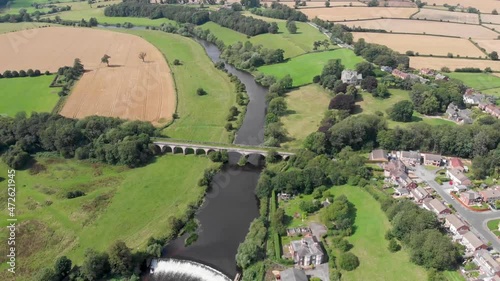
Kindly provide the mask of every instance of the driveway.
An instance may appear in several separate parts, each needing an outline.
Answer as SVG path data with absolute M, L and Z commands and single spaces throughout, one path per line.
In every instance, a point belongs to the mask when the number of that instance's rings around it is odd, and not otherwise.
M 313 269 L 311 269 L 305 270 L 306 275 L 312 277 L 317 277 L 321 279 L 323 281 L 328 281 L 330 280 L 329 275 L 329 270 L 328 263 L 324 263 L 320 265 L 318 265 Z
M 500 212 L 493 211 L 481 212 L 475 212 L 466 208 L 459 202 L 452 197 L 449 193 L 450 189 L 445 186 L 440 185 L 434 181 L 435 173 L 427 170 L 422 166 L 418 166 L 416 169 L 415 175 L 427 182 L 429 186 L 433 188 L 448 204 L 452 205 L 460 216 L 470 225 L 472 230 L 486 241 L 490 242 L 492 246 L 496 251 L 500 252 L 500 241 L 494 234 L 490 232 L 487 226 L 487 221 L 500 218 Z

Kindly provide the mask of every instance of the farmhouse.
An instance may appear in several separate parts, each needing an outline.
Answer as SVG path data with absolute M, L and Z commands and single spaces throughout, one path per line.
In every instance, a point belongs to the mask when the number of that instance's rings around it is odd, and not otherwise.
M 462 159 L 456 158 L 452 158 L 449 163 L 449 167 L 452 169 L 454 169 L 458 170 L 462 172 L 464 171 L 464 166 L 461 160 Z
M 413 151 L 398 151 L 397 154 L 398 158 L 406 165 L 410 165 L 413 166 L 421 163 L 421 156 L 419 152 Z
M 378 150 L 374 150 L 370 153 L 369 160 L 373 162 L 388 162 L 388 158 L 386 153 L 385 151 L 381 149 L 376 149 Z
M 450 231 L 455 235 L 461 235 L 469 231 L 470 231 L 469 227 L 460 219 L 455 215 L 454 214 L 450 214 L 445 217 L 445 227 L 449 228 Z
M 278 281 L 279 280 L 284 281 L 307 281 L 308 279 L 306 275 L 302 270 L 294 268 L 290 268 L 280 272 Z
M 487 249 L 487 245 L 484 244 L 475 234 L 470 231 L 463 234 L 461 242 L 470 252 L 473 252 L 477 250 L 483 249 Z
M 482 249 L 475 252 L 473 262 L 480 267 L 481 272 L 489 276 L 492 276 L 497 274 L 500 273 L 500 265 L 491 255 L 487 250 Z
M 472 181 L 460 171 L 456 169 L 449 169 L 451 170 L 447 170 L 446 173 L 447 177 L 455 183 L 453 184 L 460 185 L 470 186 L 472 185 Z
M 422 75 L 434 76 L 436 73 L 436 71 L 429 68 L 423 68 L 418 72 Z
M 397 69 L 395 69 L 392 71 L 392 75 L 399 78 L 404 80 L 405 79 L 409 77 L 409 74 L 406 73 Z
M 358 74 L 356 71 L 352 70 L 343 70 L 341 74 L 341 79 L 343 83 L 345 83 L 355 85 L 359 84 L 362 79 L 362 74 Z
M 430 194 L 423 188 L 420 186 L 410 190 L 410 193 L 411 195 L 414 199 L 416 203 L 421 203 L 425 200 L 424 199 L 430 198 Z
M 426 154 L 422 154 L 423 158 L 424 164 L 425 165 L 442 166 L 441 165 L 443 158 L 441 155 L 425 153 Z
M 466 90 L 464 95 L 463 96 L 463 100 L 465 104 L 477 105 L 484 101 L 486 97 L 482 94 L 470 88 Z
M 468 109 L 460 109 L 453 102 L 449 104 L 447 109 L 446 112 L 448 116 L 448 120 L 449 119 L 455 122 L 463 124 L 470 124 L 473 122 L 471 116 L 472 112 Z
M 302 240 L 292 241 L 289 247 L 289 250 L 293 258 L 294 262 L 303 267 L 308 267 L 312 265 L 318 265 L 322 263 L 324 258 L 324 254 L 321 247 L 314 237 L 304 237 Z
M 444 205 L 440 200 L 427 198 L 423 202 L 423 207 L 428 210 L 433 212 L 440 217 L 451 214 L 451 210 Z
M 480 194 L 474 191 L 471 190 L 460 193 L 460 194 L 459 200 L 468 206 L 475 204 L 482 201 L 482 198 Z
M 500 200 L 500 191 L 498 187 L 497 187 L 493 189 L 489 189 L 482 191 L 479 192 L 484 202 L 489 202 L 487 203 L 493 204 L 498 200 Z

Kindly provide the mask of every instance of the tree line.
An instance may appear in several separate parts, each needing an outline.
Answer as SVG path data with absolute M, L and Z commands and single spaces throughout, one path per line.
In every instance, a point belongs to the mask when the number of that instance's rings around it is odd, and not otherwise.
M 251 42 L 247 41 L 245 43 L 239 42 L 229 46 L 225 47 L 221 55 L 221 57 L 228 63 L 238 68 L 252 70 L 260 66 L 270 64 L 280 63 L 284 61 L 284 50 L 280 49 L 271 49 L 263 48 L 262 45 L 253 45 Z
M 0 149 L 3 153 L 3 159 L 11 168 L 20 169 L 27 165 L 31 159 L 31 155 L 38 152 L 56 152 L 65 158 L 94 159 L 108 164 L 125 165 L 135 167 L 146 164 L 151 160 L 154 150 L 151 139 L 155 134 L 156 130 L 150 123 L 139 121 L 126 121 L 114 118 L 92 116 L 79 120 L 71 119 L 56 115 L 45 113 L 32 113 L 29 118 L 23 112 L 13 117 L 0 117 Z
M 9 70 L 6 70 L 2 73 L 4 74 L 0 74 L 0 78 L 8 78 L 27 77 L 36 77 L 42 75 L 40 70 L 36 69 L 37 70 L 29 69 L 27 71 L 23 70 L 18 71 L 14 70 L 13 71 Z M 45 75 L 49 75 L 51 73 L 47 71 L 46 70 Z
M 273 18 L 280 19 L 298 21 L 303 22 L 307 22 L 308 19 L 306 15 L 298 10 L 291 8 L 286 5 L 276 2 L 272 2 L 270 8 L 254 8 L 250 9 L 251 13 L 256 15 Z
M 438 220 L 433 212 L 420 208 L 411 201 L 403 200 L 396 200 L 376 191 L 371 187 L 366 187 L 366 190 L 377 200 L 381 203 L 381 208 L 386 214 L 393 227 L 386 234 L 386 239 L 390 240 L 397 239 L 409 249 L 411 261 L 416 264 L 427 268 L 441 271 L 446 270 L 455 270 L 461 261 L 460 246 L 452 242 Z
M 228 9 L 223 8 L 217 11 L 212 11 L 210 14 L 210 20 L 222 26 L 239 32 L 245 34 L 249 36 L 253 36 L 257 35 L 271 32 L 271 24 L 265 21 L 242 15 L 238 12 Z M 276 29 L 274 33 L 278 32 Z
M 124 2 L 106 7 L 104 11 L 105 16 L 114 17 L 147 17 L 151 19 L 165 18 L 176 21 L 180 23 L 188 23 L 200 25 L 210 20 L 208 11 L 186 6 L 162 5 L 152 5 L 146 0 L 126 0 Z

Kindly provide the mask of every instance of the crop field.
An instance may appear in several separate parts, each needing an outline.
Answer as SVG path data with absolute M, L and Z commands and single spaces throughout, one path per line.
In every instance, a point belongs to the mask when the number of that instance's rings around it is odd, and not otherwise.
M 2 101 L 0 104 L 0 116 L 3 115 L 14 116 L 18 112 L 25 111 L 28 115 L 32 112 L 51 112 L 59 98 L 57 91 L 48 87 L 54 78 L 54 75 L 34 77 L 13 78 L 5 79 L 0 79 L 0 98 Z
M 469 37 L 479 39 L 496 39 L 499 34 L 493 31 L 479 25 L 470 25 L 455 23 L 433 22 L 432 21 L 416 20 L 388 19 L 377 19 L 379 20 L 349 21 L 343 22 L 342 24 L 353 27 L 360 27 L 370 29 L 379 29 L 391 32 L 421 34 L 429 34 L 438 35 L 459 37 L 468 39 Z
M 169 67 L 162 54 L 153 45 L 138 37 L 124 34 L 86 28 L 49 27 L 37 30 L 27 38 L 22 32 L 10 33 L 0 36 L 0 48 L 6 50 L 0 54 L 0 59 L 3 63 L 0 67 L 0 71 L 26 69 L 31 68 L 56 72 L 59 67 L 72 64 L 75 58 L 80 58 L 87 71 L 76 85 L 60 113 L 65 116 L 73 118 L 81 118 L 94 115 L 118 117 L 126 119 L 150 121 L 155 124 L 164 123 L 170 119 L 175 111 L 176 96 L 174 84 Z M 101 57 L 105 54 L 111 56 L 109 67 L 101 62 Z M 138 58 L 139 52 L 146 52 L 147 56 L 145 62 Z
M 477 90 L 483 90 L 496 88 L 500 88 L 500 78 L 496 76 L 490 74 L 482 73 L 465 73 L 451 72 L 453 73 L 448 73 L 449 77 L 461 80 L 464 84 Z
M 421 55 L 445 56 L 449 53 L 453 53 L 454 56 L 459 55 L 462 57 L 485 57 L 484 53 L 467 39 L 459 38 L 455 38 L 421 35 L 398 34 L 384 33 L 353 32 L 354 39 L 364 38 L 367 42 L 384 45 L 403 54 L 409 50 L 417 52 Z
M 330 1 L 330 7 L 347 7 L 351 6 L 358 7 L 363 7 L 367 5 L 365 4 L 360 2 L 354 1 Z M 325 1 L 306 1 L 306 6 L 299 6 L 299 9 L 318 8 L 322 8 L 320 7 L 326 8 L 325 3 Z M 280 4 L 282 4 L 286 5 L 290 7 L 294 7 L 295 6 L 295 2 L 287 1 L 288 2 L 280 1 Z M 264 1 L 261 3 L 272 3 L 272 1 Z
M 380 204 L 367 192 L 358 187 L 352 186 L 337 186 L 330 189 L 330 193 L 335 196 L 345 195 L 350 202 L 354 204 L 356 210 L 355 225 L 356 229 L 354 234 L 346 239 L 353 245 L 351 252 L 358 256 L 360 263 L 359 267 L 355 271 L 342 271 L 342 280 L 348 281 L 367 280 L 375 281 L 396 280 L 404 280 L 409 281 L 426 280 L 427 276 L 425 269 L 410 262 L 408 252 L 404 250 L 394 253 L 389 252 L 388 247 L 388 241 L 383 237 L 391 226 L 386 216 L 380 208 Z
M 322 41 L 328 38 L 327 37 L 309 24 L 301 22 L 296 22 L 297 27 L 298 29 L 296 34 L 290 34 L 286 28 L 286 22 L 282 20 L 270 20 L 277 23 L 279 28 L 279 34 L 263 34 L 248 38 L 246 35 L 224 27 L 212 22 L 208 22 L 202 25 L 201 27 L 209 30 L 227 45 L 233 44 L 239 41 L 242 42 L 249 41 L 256 45 L 260 44 L 267 48 L 275 49 L 280 48 L 285 51 L 284 56 L 287 58 L 294 57 L 312 51 L 314 41 Z M 330 46 L 331 49 L 336 48 L 332 43 Z
M 319 18 L 324 20 L 335 21 L 369 19 L 392 18 L 409 18 L 410 16 L 418 11 L 416 8 L 403 8 L 381 7 L 336 7 L 332 8 L 318 8 L 304 9 L 301 11 L 311 19 L 317 16 Z
M 100 251 L 107 250 L 110 245 L 117 240 L 123 240 L 131 249 L 143 249 L 149 237 L 167 235 L 171 230 L 168 220 L 171 216 L 181 218 L 190 204 L 196 204 L 205 191 L 197 185 L 197 180 L 202 177 L 204 169 L 213 164 L 206 157 L 165 155 L 157 158 L 149 165 L 135 169 L 59 158 L 37 158 L 38 162 L 44 169 L 33 175 L 31 169 L 16 172 L 16 180 L 23 183 L 22 192 L 18 192 L 16 202 L 19 207 L 17 214 L 21 230 L 17 233 L 19 263 L 24 265 L 16 270 L 16 280 L 30 280 L 41 268 L 50 267 L 57 256 L 66 255 L 77 264 L 81 264 L 84 252 L 88 247 Z M 72 199 L 65 199 L 68 191 L 84 191 L 85 196 Z M 0 280 L 12 280 L 5 268 L 1 268 Z M 5 260 L 7 247 L 0 248 L 2 266 L 6 265 Z M 7 166 L 1 161 L 0 167 L 3 171 L 7 171 Z M 1 239 L 6 239 L 7 232 L 0 232 Z M 5 226 L 5 213 L 2 214 L 2 226 Z M 6 202 L 6 193 L 0 196 Z M 6 177 L 6 172 L 0 176 Z
M 448 67 L 452 70 L 459 68 L 470 67 L 479 68 L 484 70 L 486 67 L 490 67 L 494 71 L 500 71 L 500 61 L 484 60 L 465 59 L 451 58 L 444 58 L 422 57 L 410 57 L 410 66 L 417 69 L 424 68 L 440 69 L 443 67 Z
M 494 51 L 500 51 L 500 40 L 475 40 L 476 43 L 478 43 L 478 45 L 486 50 L 486 52 L 490 53 Z
M 473 13 L 455 12 L 433 9 L 421 9 L 420 12 L 413 16 L 412 18 L 417 19 L 430 20 L 434 20 L 446 22 L 454 22 L 472 24 L 479 24 L 479 15 Z
M 384 7 L 416 7 L 415 3 L 411 2 L 412 1 L 398 0 L 392 0 L 386 1 L 388 0 L 382 0 L 384 1 L 379 1 L 379 6 Z M 368 3 L 370 1 L 364 0 L 364 2 Z
M 163 133 L 174 138 L 200 141 L 219 142 L 227 143 L 229 134 L 224 127 L 227 122 L 226 118 L 230 107 L 236 104 L 236 90 L 225 73 L 215 68 L 202 46 L 192 39 L 178 35 L 158 31 L 136 30 L 120 30 L 124 32 L 138 35 L 155 45 L 165 56 L 172 65 L 178 93 L 178 117 L 173 124 L 164 129 Z M 196 92 L 198 88 L 202 88 L 208 93 L 204 96 L 198 96 Z M 176 66 L 172 64 L 176 58 L 183 64 Z
M 486 14 L 481 14 L 481 19 L 482 23 L 499 24 L 500 24 L 500 15 Z M 498 11 L 498 8 L 497 9 Z
M 282 144 L 283 147 L 300 148 L 305 138 L 311 133 L 316 131 L 324 115 L 324 112 L 328 110 L 328 106 L 330 99 L 330 95 L 322 88 L 318 85 L 307 85 L 293 90 L 286 95 L 287 106 L 290 113 L 281 118 L 282 121 L 291 138 L 291 140 Z
M 500 25 L 498 24 L 482 24 L 482 25 L 495 31 L 500 31 Z
M 151 121 L 155 124 L 165 122 L 170 119 L 175 111 L 176 98 L 174 85 L 168 65 L 162 55 L 154 46 L 138 37 L 106 31 L 84 28 L 50 27 L 51 28 L 34 29 L 33 33 L 19 32 L 0 35 L 0 49 L 4 50 L 0 55 L 1 66 L 0 71 L 9 70 L 26 70 L 30 68 L 55 72 L 62 66 L 72 65 L 74 58 L 80 58 L 87 71 L 76 85 L 61 112 L 65 117 L 80 118 L 92 115 L 111 116 L 127 119 Z M 111 56 L 109 67 L 101 63 L 101 57 L 105 54 Z M 147 52 L 146 62 L 142 62 L 138 57 L 139 52 Z
M 434 4 L 438 6 L 442 6 L 445 4 L 451 5 L 455 5 L 459 4 L 464 7 L 473 7 L 480 10 L 482 14 L 483 13 L 491 13 L 492 10 L 499 7 L 498 5 L 498 1 L 496 0 L 483 0 L 479 1 L 475 0 L 452 0 L 454 1 L 446 0 L 430 0 L 425 2 L 430 6 Z
M 40 23 L 34 22 L 24 22 L 22 23 L 0 23 L 0 34 L 5 33 L 18 31 L 22 31 L 26 33 L 26 34 L 30 33 L 35 32 L 33 29 L 41 28 L 42 27 L 57 26 L 57 24 Z
M 331 59 L 340 59 L 347 70 L 348 69 L 354 69 L 357 63 L 364 61 L 363 57 L 356 56 L 353 51 L 346 49 L 336 49 L 338 50 L 311 53 L 292 58 L 284 63 L 270 65 L 259 67 L 257 72 L 259 72 L 281 78 L 288 74 L 292 77 L 294 86 L 299 86 L 311 83 L 314 76 L 319 75 L 327 61 Z

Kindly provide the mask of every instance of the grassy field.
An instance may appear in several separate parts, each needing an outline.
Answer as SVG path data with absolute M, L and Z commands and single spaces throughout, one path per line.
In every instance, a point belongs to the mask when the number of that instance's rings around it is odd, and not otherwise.
M 34 29 L 43 26 L 59 26 L 56 24 L 39 23 L 35 22 L 25 22 L 21 23 L 0 23 L 0 34 L 9 32 L 22 31 L 20 30 Z M 25 34 L 29 35 L 33 33 L 30 32 L 35 32 L 35 30 L 31 30 Z
M 390 224 L 386 216 L 380 208 L 380 204 L 365 191 L 357 187 L 348 186 L 334 187 L 329 191 L 336 196 L 343 194 L 347 196 L 348 200 L 354 204 L 356 209 L 356 217 L 355 222 L 356 230 L 354 234 L 347 239 L 353 246 L 351 252 L 358 256 L 361 265 L 354 271 L 342 273 L 342 280 L 348 281 L 365 280 L 377 281 L 394 280 L 426 280 L 426 271 L 422 268 L 410 262 L 408 254 L 404 250 L 396 253 L 391 253 L 387 248 L 388 242 L 384 237 L 386 231 L 390 228 Z
M 446 271 L 445 270 L 444 275 L 447 279 L 447 280 L 452 281 L 466 281 L 466 279 L 457 271 Z
M 304 139 L 311 133 L 317 130 L 325 112 L 328 108 L 330 97 L 328 93 L 318 85 L 309 85 L 294 90 L 287 94 L 286 101 L 288 106 L 289 114 L 281 118 L 281 120 L 292 139 L 288 142 L 282 143 L 282 147 L 301 148 Z
M 53 74 L 48 76 L 43 75 L 38 77 L 28 77 L 18 78 L 0 79 L 0 98 L 2 101 L 0 104 L 0 115 L 14 116 L 17 112 L 24 111 L 29 114 L 32 112 L 51 112 L 59 99 L 57 93 L 59 89 L 57 88 L 48 88 L 54 78 Z
M 192 39 L 173 34 L 157 31 L 135 30 L 126 30 L 125 32 L 138 35 L 155 45 L 165 56 L 170 65 L 173 72 L 178 94 L 178 111 L 179 119 L 163 131 L 167 136 L 175 138 L 201 141 L 220 142 L 229 142 L 229 133 L 225 130 L 226 118 L 230 107 L 235 104 L 236 96 L 234 87 L 225 73 L 216 69 L 202 47 Z M 199 88 L 203 88 L 208 94 L 204 96 L 198 96 L 195 91 Z M 172 64 L 175 59 L 179 59 L 183 65 L 176 66 Z
M 119 239 L 124 241 L 133 249 L 143 248 L 149 237 L 168 234 L 171 230 L 168 221 L 171 216 L 179 217 L 184 214 L 189 204 L 195 204 L 205 191 L 197 185 L 197 181 L 202 175 L 205 168 L 212 164 L 207 158 L 194 156 L 174 156 L 170 155 L 157 158 L 155 162 L 144 167 L 135 169 L 56 158 L 41 158 L 38 162 L 47 169 L 36 175 L 31 175 L 29 170 L 17 172 L 16 180 L 18 184 L 17 201 L 17 212 L 18 224 L 23 226 L 17 234 L 19 263 L 24 265 L 16 271 L 16 280 L 28 280 L 41 268 L 48 266 L 60 255 L 68 255 L 77 265 L 82 263 L 84 251 L 88 248 L 99 250 L 107 250 L 112 243 Z M 86 192 L 85 196 L 72 199 L 65 199 L 66 192 L 80 190 Z M 1 251 L 2 257 L 1 280 L 9 280 L 5 268 L 5 246 Z M 0 166 L 2 177 L 6 177 L 7 166 L 1 162 Z M 2 199 L 6 202 L 6 194 L 1 194 Z M 5 230 L 0 236 L 5 239 Z M 2 227 L 6 224 L 4 216 Z
M 495 235 L 500 236 L 499 226 L 500 222 L 500 219 L 495 219 L 497 220 L 492 220 L 488 221 L 487 225 L 488 227 Z
M 498 88 L 494 88 L 480 91 L 483 93 L 489 95 L 495 96 L 499 98 L 500 98 L 500 87 Z
M 446 74 L 451 77 L 462 81 L 466 85 L 480 91 L 483 90 L 496 88 L 500 88 L 500 77 L 495 76 L 491 74 L 483 73 L 461 73 L 453 72 Z
M 331 59 L 340 59 L 347 70 L 348 69 L 354 69 L 356 64 L 363 61 L 363 58 L 356 56 L 353 51 L 346 49 L 338 49 L 336 50 L 311 53 L 292 58 L 284 63 L 277 64 L 259 67 L 257 71 L 269 75 L 273 75 L 280 78 L 288 74 L 292 76 L 294 86 L 299 86 L 311 83 L 314 76 L 321 74 L 323 68 L 327 61 Z
M 280 48 L 284 50 L 286 58 L 294 57 L 312 51 L 314 41 L 322 41 L 328 38 L 318 31 L 318 30 L 306 23 L 298 22 L 296 23 L 298 30 L 296 34 L 290 34 L 286 28 L 286 22 L 281 20 L 276 20 L 279 27 L 279 34 L 263 34 L 248 38 L 246 35 L 224 27 L 212 22 L 208 22 L 201 26 L 203 29 L 208 29 L 227 45 L 233 44 L 239 41 L 249 41 L 255 44 L 260 44 L 267 48 L 274 49 Z M 333 49 L 338 47 L 336 45 L 331 44 L 329 48 Z
M 409 100 L 409 92 L 404 90 L 396 89 L 389 89 L 391 96 L 385 99 L 377 98 L 373 97 L 370 93 L 366 92 L 361 92 L 361 97 L 356 103 L 355 113 L 374 114 L 378 111 L 383 113 L 387 117 L 386 111 L 390 108 L 396 103 L 403 100 Z M 421 122 L 426 123 L 430 125 L 456 125 L 452 121 L 446 120 L 439 118 L 432 118 L 426 117 L 414 111 L 413 117 L 413 121 L 405 123 L 393 121 L 388 118 L 388 123 L 389 127 L 401 126 L 402 127 L 407 125 L 416 123 Z
M 68 20 L 79 21 L 82 19 L 88 20 L 92 17 L 96 18 L 100 25 L 106 23 L 113 25 L 118 23 L 122 24 L 126 22 L 129 22 L 135 25 L 142 26 L 159 26 L 163 23 L 175 23 L 175 22 L 165 18 L 155 19 L 144 18 L 128 17 L 105 17 L 104 12 L 105 7 L 97 8 L 97 5 L 109 5 L 119 3 L 122 1 L 116 1 L 100 2 L 91 6 L 86 2 L 75 2 L 58 4 L 64 6 L 68 5 L 72 7 L 70 11 L 65 11 L 60 13 L 48 15 L 43 17 L 53 19 L 57 16 L 64 20 Z

